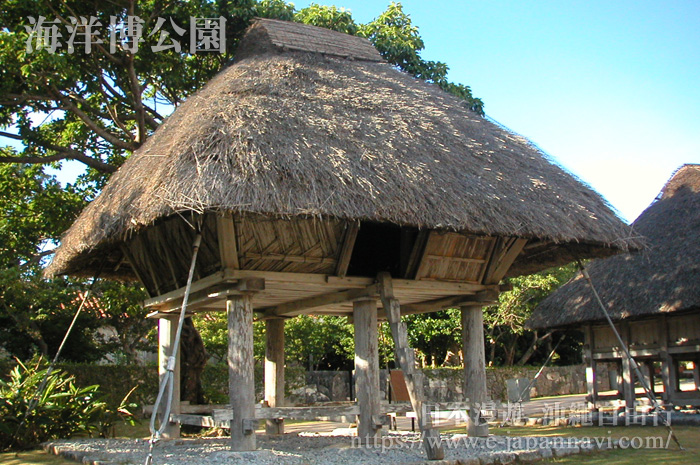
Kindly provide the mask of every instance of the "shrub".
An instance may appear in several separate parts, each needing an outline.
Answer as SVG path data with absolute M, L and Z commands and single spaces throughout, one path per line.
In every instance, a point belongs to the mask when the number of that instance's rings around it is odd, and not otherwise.
M 11 370 L 9 380 L 0 380 L 0 450 L 29 448 L 47 440 L 72 437 L 77 434 L 94 434 L 105 435 L 119 418 L 133 421 L 127 405 L 128 395 L 117 407 L 112 407 L 100 397 L 98 384 L 85 387 L 77 386 L 73 377 L 60 370 L 53 371 L 48 377 L 43 393 L 37 398 L 39 388 L 49 369 L 41 358 L 36 358 L 25 364 L 20 362 Z

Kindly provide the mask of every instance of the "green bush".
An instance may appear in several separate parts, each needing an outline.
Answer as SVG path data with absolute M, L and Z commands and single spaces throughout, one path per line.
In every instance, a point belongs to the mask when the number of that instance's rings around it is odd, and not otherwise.
M 76 385 L 74 377 L 67 375 L 63 370 L 55 370 L 49 375 L 43 393 L 37 397 L 40 386 L 49 369 L 41 358 L 36 358 L 26 364 L 19 362 L 10 372 L 8 380 L 0 379 L 0 450 L 22 449 L 34 446 L 44 441 L 60 438 L 68 438 L 78 434 L 97 435 L 106 435 L 118 419 L 133 421 L 133 417 L 129 411 L 126 396 L 118 406 L 114 407 L 101 398 L 98 385 L 83 387 Z M 34 409 L 29 410 L 32 403 L 35 403 Z

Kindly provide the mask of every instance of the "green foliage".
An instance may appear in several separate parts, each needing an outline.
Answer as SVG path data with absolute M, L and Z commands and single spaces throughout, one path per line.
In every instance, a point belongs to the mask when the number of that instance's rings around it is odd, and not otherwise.
M 99 279 L 93 289 L 93 294 L 101 306 L 98 317 L 100 326 L 114 328 L 113 332 L 107 336 L 99 335 L 96 341 L 100 348 L 101 352 L 110 354 L 125 363 L 137 363 L 137 352 L 141 350 L 152 350 L 153 346 L 147 336 L 155 333 L 155 325 L 153 321 L 145 318 L 149 311 L 140 304 L 148 297 L 146 293 L 140 285 L 135 283 L 123 283 Z
M 285 322 L 285 355 L 289 363 L 295 363 L 305 367 L 310 370 L 331 369 L 345 369 L 350 366 L 354 356 L 354 333 L 353 326 L 348 324 L 346 317 L 322 316 L 311 316 L 303 315 Z
M 571 278 L 576 271 L 575 265 L 570 265 L 550 269 L 533 275 L 510 278 L 509 283 L 513 286 L 512 290 L 501 293 L 499 297 L 499 305 L 486 308 L 484 314 L 484 323 L 486 330 L 486 344 L 491 348 L 487 352 L 489 360 L 495 364 L 511 365 L 518 362 L 517 358 L 521 358 L 526 355 L 533 345 L 537 345 L 542 339 L 550 337 L 552 333 L 548 332 L 543 336 L 536 331 L 529 331 L 525 329 L 524 322 L 543 299 Z M 566 363 L 576 363 L 578 360 L 567 360 Z M 575 339 L 571 339 L 570 344 L 576 344 Z M 540 354 L 540 358 L 545 358 L 546 354 Z M 527 362 L 530 358 L 526 358 L 522 363 Z
M 354 354 L 354 334 L 352 325 L 348 324 L 346 317 L 320 316 L 302 316 L 285 321 L 285 359 L 287 365 L 305 367 L 310 370 L 329 369 L 346 369 L 352 366 Z M 221 362 L 225 361 L 228 348 L 226 315 L 222 313 L 215 313 L 195 319 L 195 324 L 204 342 L 207 352 Z M 254 352 L 256 360 L 262 362 L 265 356 L 265 322 L 254 322 Z
M 43 166 L 20 164 L 0 164 L 0 266 L 4 267 L 38 265 L 42 257 L 42 249 L 51 246 L 46 242 L 56 240 L 61 232 L 68 228 L 75 217 L 85 204 L 80 194 L 71 185 L 64 188 L 51 176 L 45 174 Z M 11 148 L 0 149 L 6 153 L 15 153 Z
M 464 100 L 466 106 L 476 113 L 483 115 L 483 103 L 480 99 L 473 96 L 469 87 L 464 85 L 450 82 L 447 77 L 449 67 L 444 63 L 436 61 L 427 61 L 420 57 L 420 52 L 425 46 L 417 27 L 413 25 L 409 16 L 403 12 L 402 4 L 392 2 L 385 12 L 368 24 L 361 26 L 358 34 L 369 39 L 387 61 L 394 64 L 400 69 L 418 78 L 435 84 L 444 90 Z
M 444 361 L 448 351 L 455 353 L 459 352 L 461 347 L 461 331 L 460 310 L 450 309 L 443 311 L 419 315 L 410 315 L 405 318 L 407 325 L 410 345 L 418 350 L 424 366 L 440 366 Z
M 0 380 L 0 417 L 4 420 L 0 424 L 0 450 L 23 449 L 51 439 L 69 438 L 77 434 L 103 434 L 111 428 L 116 420 L 121 419 L 133 420 L 126 397 L 117 407 L 111 407 L 99 397 L 99 386 L 95 385 L 80 387 L 74 383 L 74 378 L 59 370 L 51 373 L 42 394 L 37 397 L 40 386 L 47 373 L 48 368 L 41 358 L 34 358 L 29 364 L 18 363 L 10 373 L 9 380 Z M 30 408 L 36 398 L 36 407 L 30 411 Z
M 472 96 L 468 87 L 448 82 L 445 63 L 422 60 L 419 53 L 425 47 L 418 31 L 399 3 L 392 3 L 385 12 L 366 25 L 357 24 L 347 9 L 313 4 L 299 11 L 283 0 L 239 0 L 228 2 L 209 0 L 182 1 L 136 0 L 132 2 L 105 2 L 74 0 L 0 0 L 0 136 L 19 144 L 19 148 L 0 147 L 0 326 L 3 338 L 0 344 L 12 354 L 25 358 L 36 352 L 47 354 L 54 352 L 80 299 L 75 289 L 85 289 L 85 281 L 64 279 L 46 280 L 41 276 L 43 260 L 86 203 L 97 195 L 109 176 L 160 125 L 164 117 L 230 62 L 242 34 L 255 16 L 298 21 L 369 38 L 388 61 L 416 77 L 433 83 L 465 100 L 467 106 L 483 114 L 483 104 Z M 145 19 L 144 32 L 152 31 L 157 17 L 169 17 L 187 31 L 179 38 L 167 21 L 164 28 L 186 48 L 190 41 L 188 23 L 190 17 L 226 17 L 227 53 L 152 52 L 160 36 L 144 34 L 136 54 L 119 44 L 112 52 L 107 43 L 96 46 L 89 56 L 78 47 L 74 53 L 50 53 L 45 49 L 26 52 L 28 17 L 66 18 L 80 16 L 95 16 L 104 28 L 113 16 L 124 19 L 128 14 Z M 101 311 L 81 317 L 64 355 L 67 360 L 90 361 L 115 352 L 125 361 L 131 361 L 149 329 L 138 303 L 144 296 L 137 287 L 98 282 L 95 289 Z M 310 367 L 346 367 L 352 364 L 352 328 L 341 319 L 304 317 L 288 322 L 289 361 Z M 62 186 L 42 169 L 41 164 L 60 169 L 62 160 L 78 160 L 88 168 L 74 185 Z M 225 331 L 220 332 L 221 321 L 217 319 L 201 323 L 210 352 L 222 359 L 225 354 Z M 95 329 L 108 324 L 117 330 L 117 337 L 107 340 L 94 339 Z M 257 343 L 257 357 L 265 349 Z M 263 330 L 258 323 L 255 334 L 261 335 Z M 392 349 L 382 349 L 388 358 Z
M 334 6 L 323 6 L 313 3 L 308 7 L 303 9 L 294 15 L 294 21 L 325 28 L 352 35 L 357 35 L 359 28 L 355 22 L 350 11 L 343 8 L 338 8 Z

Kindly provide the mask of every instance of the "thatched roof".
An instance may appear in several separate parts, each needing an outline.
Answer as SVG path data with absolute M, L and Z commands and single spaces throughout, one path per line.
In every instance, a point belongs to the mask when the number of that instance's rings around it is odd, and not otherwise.
M 469 110 L 463 101 L 409 75 L 380 59 L 374 47 L 365 39 L 304 25 L 271 20 L 257 20 L 242 40 L 235 61 L 177 109 L 131 158 L 114 174 L 99 197 L 89 205 L 65 235 L 48 272 L 52 274 L 85 271 L 106 248 L 162 218 L 187 210 L 249 212 L 286 216 L 305 215 L 384 222 L 417 227 L 539 239 L 547 243 L 586 245 L 587 256 L 605 256 L 634 245 L 630 230 L 599 195 L 552 162 L 531 143 Z M 554 264 L 546 252 L 539 251 L 541 266 Z
M 630 255 L 621 255 L 592 262 L 589 267 L 589 273 L 602 299 L 607 305 L 612 317 L 616 320 L 678 311 L 700 310 L 700 165 L 690 164 L 681 167 L 667 183 L 657 198 L 639 217 L 633 224 L 634 229 L 648 239 L 649 250 Z M 540 304 L 528 322 L 529 326 L 536 328 L 564 326 L 605 319 L 594 301 L 589 288 L 583 278 L 579 275 L 556 291 Z

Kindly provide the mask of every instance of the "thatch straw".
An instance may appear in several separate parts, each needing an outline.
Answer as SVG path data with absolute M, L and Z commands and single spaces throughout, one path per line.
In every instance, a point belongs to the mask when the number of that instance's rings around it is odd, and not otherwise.
M 292 29 L 307 35 L 319 28 L 283 23 L 286 32 L 280 33 L 280 21 L 258 20 L 243 39 L 235 62 L 182 104 L 110 180 L 100 196 L 89 205 L 65 235 L 48 273 L 75 272 L 88 256 L 165 216 L 185 210 L 251 212 L 286 216 L 307 215 L 378 221 L 425 228 L 446 229 L 491 235 L 513 235 L 551 242 L 590 244 L 595 257 L 634 247 L 630 231 L 599 195 L 553 163 L 524 138 L 511 133 L 470 111 L 464 102 L 381 61 L 374 61 L 356 37 L 322 30 L 323 40 L 310 38 L 308 51 L 299 51 L 301 40 L 295 39 L 292 47 L 280 46 L 280 39 Z M 336 57 L 342 48 L 349 50 L 345 59 Z
M 622 255 L 595 261 L 589 265 L 589 274 L 613 318 L 620 319 L 700 309 L 700 165 L 684 165 L 671 178 L 655 201 L 645 210 L 633 224 L 634 229 L 648 238 L 649 249 L 633 255 Z M 584 279 L 578 276 L 548 297 L 537 308 L 527 324 L 534 328 L 566 326 L 604 319 Z

